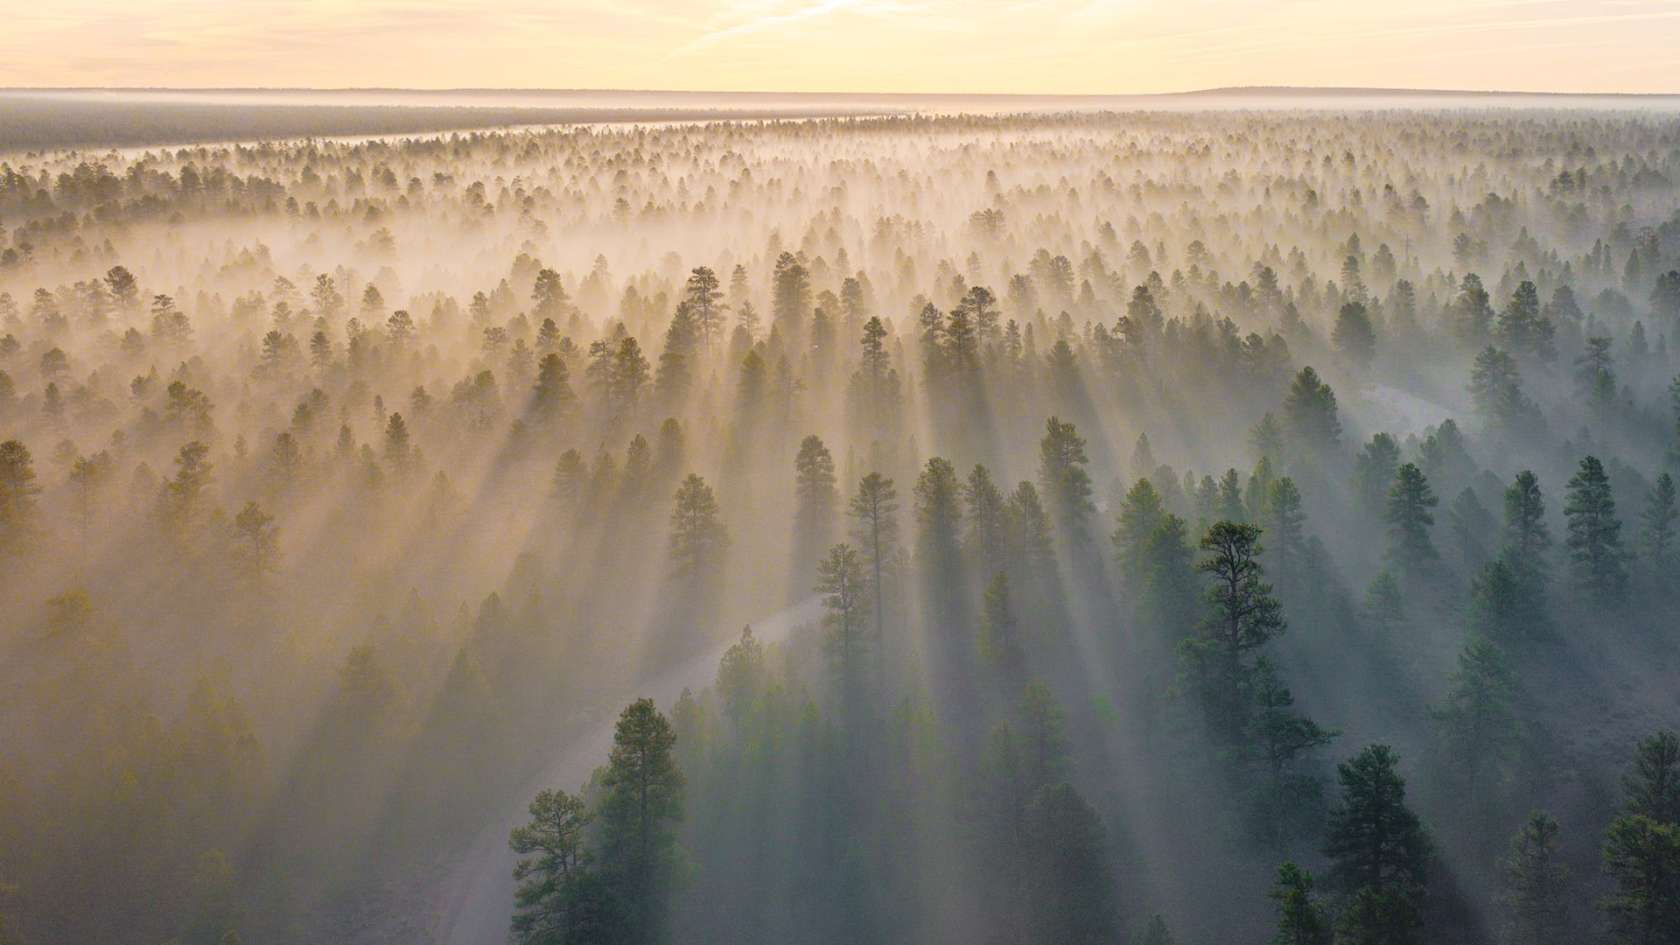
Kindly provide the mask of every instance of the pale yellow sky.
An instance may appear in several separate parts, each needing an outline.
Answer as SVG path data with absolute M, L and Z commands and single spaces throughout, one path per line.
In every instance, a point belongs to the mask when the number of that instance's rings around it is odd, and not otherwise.
M 1680 92 L 1680 0 L 1395 0 L 1383 4 L 1347 0 L 554 0 L 6 0 L 0 15 L 0 86 L 47 86 L 555 88 L 909 92 L 1119 93 L 1173 91 L 1231 85 L 1335 85 L 1547 91 Z

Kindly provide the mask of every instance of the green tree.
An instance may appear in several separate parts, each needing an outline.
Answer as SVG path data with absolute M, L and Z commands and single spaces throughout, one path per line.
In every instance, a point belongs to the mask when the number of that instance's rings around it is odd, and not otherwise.
M 1534 811 L 1512 840 L 1509 852 L 1503 863 L 1503 905 L 1505 912 L 1503 939 L 1509 945 L 1563 945 L 1568 939 L 1569 869 L 1560 860 L 1557 821 L 1544 812 Z
M 1324 854 L 1331 860 L 1331 881 L 1349 898 L 1339 921 L 1339 941 L 1369 945 L 1403 945 L 1417 941 L 1422 921 L 1421 909 L 1431 844 L 1418 817 L 1405 804 L 1405 782 L 1398 772 L 1398 756 L 1385 744 L 1369 745 L 1354 758 L 1337 766 L 1342 795 L 1341 803 L 1331 812 Z
M 1415 464 L 1407 463 L 1399 468 L 1389 493 L 1385 516 L 1389 529 L 1387 555 L 1405 574 L 1414 576 L 1439 556 L 1429 535 L 1435 521 L 1431 511 L 1439 502 L 1422 471 Z
M 710 351 L 713 338 L 722 332 L 722 321 L 728 306 L 722 304 L 723 295 L 718 277 L 712 269 L 702 266 L 692 270 L 684 288 L 684 300 L 688 304 L 706 350 Z
M 1523 470 L 1504 493 L 1504 545 L 1502 556 L 1526 592 L 1535 596 L 1537 605 L 1541 604 L 1549 580 L 1550 568 L 1547 558 L 1552 540 L 1545 518 L 1544 500 L 1538 480 L 1533 471 Z
M 1495 798 L 1517 746 L 1517 728 L 1512 704 L 1516 690 L 1516 679 L 1500 649 L 1485 639 L 1473 639 L 1465 644 L 1458 657 L 1458 665 L 1450 680 L 1451 687 L 1443 704 L 1430 711 L 1439 729 L 1448 779 L 1459 782 L 1461 799 L 1472 805 L 1485 805 Z
M 1252 673 L 1253 709 L 1247 728 L 1246 754 L 1263 767 L 1266 776 L 1258 791 L 1257 825 L 1274 846 L 1282 846 L 1292 833 L 1304 833 L 1316 824 L 1306 824 L 1308 817 L 1319 810 L 1322 793 L 1321 781 L 1316 775 L 1303 771 L 1301 763 L 1312 753 L 1333 741 L 1340 733 L 1323 727 L 1294 709 L 1293 695 L 1282 682 L 1268 659 L 1258 659 Z
M 586 842 L 586 832 L 594 818 L 581 798 L 560 790 L 544 790 L 529 804 L 530 822 L 511 831 L 509 845 L 520 858 L 513 873 L 517 884 L 512 929 L 515 941 L 523 945 L 580 945 L 610 941 L 615 937 L 613 906 L 592 867 L 592 857 Z
M 643 698 L 629 704 L 618 718 L 608 764 L 600 779 L 603 795 L 600 804 L 602 861 L 624 905 L 628 923 L 628 941 L 639 944 L 658 940 L 662 936 L 665 904 L 675 878 L 678 857 L 676 826 L 683 816 L 684 776 L 677 767 L 673 750 L 677 739 L 669 722 L 650 699 Z
M 1010 512 L 1007 501 L 984 465 L 976 464 L 963 485 L 962 494 L 965 516 L 964 552 L 980 574 L 994 574 L 1008 565 L 1009 551 Z
M 1142 589 L 1148 564 L 1148 543 L 1163 521 L 1166 513 L 1159 495 L 1148 478 L 1141 478 L 1133 485 L 1123 500 L 1112 539 L 1118 560 L 1121 576 L 1127 588 L 1136 593 Z
M 820 437 L 810 434 L 802 440 L 795 461 L 795 493 L 796 499 L 795 526 L 798 545 L 802 550 L 802 560 L 806 562 L 828 545 L 834 530 L 839 502 L 834 462 L 830 452 Z
M 715 574 L 721 568 L 723 555 L 729 544 L 728 534 L 719 514 L 719 507 L 712 489 L 699 475 L 689 473 L 676 492 L 670 523 L 669 551 L 674 571 L 678 576 L 697 577 Z
M 1212 585 L 1205 595 L 1206 613 L 1196 638 L 1185 642 L 1185 653 L 1197 674 L 1208 719 L 1217 739 L 1229 747 L 1240 744 L 1251 715 L 1252 671 L 1248 656 L 1286 628 L 1281 606 L 1263 579 L 1263 570 L 1259 562 L 1261 530 L 1255 526 L 1222 521 L 1212 526 L 1199 545 L 1206 555 L 1196 569 L 1210 576 Z
M 1404 598 L 1398 582 L 1389 570 L 1380 570 L 1368 586 L 1364 603 L 1364 614 L 1380 632 L 1387 633 L 1405 620 Z
M 1633 768 L 1624 779 L 1627 813 L 1646 816 L 1659 823 L 1672 824 L 1680 823 L 1680 737 L 1672 730 L 1663 730 L 1642 741 L 1635 754 Z
M 1025 671 L 1025 662 L 1016 619 L 1011 605 L 1008 575 L 1000 570 L 987 585 L 983 597 L 978 638 L 978 650 L 983 661 L 996 669 L 1007 683 L 1019 683 Z
M 551 353 L 544 356 L 539 363 L 537 378 L 532 393 L 530 411 L 535 422 L 539 424 L 550 424 L 567 416 L 575 405 L 576 397 L 570 385 L 569 372 L 564 360 L 557 354 Z
M 916 530 L 916 553 L 928 585 L 929 602 L 934 604 L 936 619 L 951 616 L 950 597 L 957 593 L 960 581 L 961 491 L 961 485 L 951 462 L 939 457 L 928 460 L 914 487 Z
M 850 511 L 853 521 L 853 538 L 861 551 L 869 577 L 869 590 L 873 600 L 875 638 L 883 639 L 885 616 L 886 581 L 898 549 L 897 495 L 893 480 L 878 473 L 869 473 L 860 481 L 857 493 L 851 500 Z
M 1285 862 L 1279 867 L 1277 880 L 1269 896 L 1278 904 L 1279 916 L 1278 930 L 1272 941 L 1273 945 L 1330 945 L 1332 938 L 1331 925 L 1323 906 L 1314 894 L 1314 880 L 1311 874 L 1292 862 Z
M 1332 339 L 1338 351 L 1361 371 L 1368 369 L 1375 355 L 1376 335 L 1365 305 L 1357 300 L 1343 304 L 1333 328 Z
M 1666 590 L 1680 574 L 1680 538 L 1677 534 L 1677 523 L 1680 519 L 1680 506 L 1677 506 L 1676 487 L 1672 476 L 1664 471 L 1658 477 L 1648 495 L 1641 534 L 1641 548 L 1645 571 L 1652 586 Z
M 1338 446 L 1342 430 L 1338 414 L 1336 398 L 1332 390 L 1311 367 L 1305 367 L 1295 376 L 1284 404 L 1284 424 L 1297 447 L 1315 455 L 1330 452 Z
M 1031 905 L 1026 941 L 1080 945 L 1105 945 L 1114 941 L 1116 935 L 1112 880 L 1102 823 L 1096 812 L 1070 784 L 1060 782 L 1040 788 L 1028 806 L 1024 817 L 1025 855 L 1029 880 L 1027 902 Z
M 1079 436 L 1073 424 L 1051 417 L 1046 422 L 1046 433 L 1040 445 L 1039 483 L 1054 519 L 1066 541 L 1075 546 L 1081 546 L 1089 540 L 1089 520 L 1094 511 L 1091 480 L 1085 466 L 1088 461 L 1085 449 L 1085 440 Z
M 241 577 L 248 582 L 257 583 L 275 569 L 279 530 L 274 524 L 274 517 L 264 512 L 256 502 L 251 501 L 235 517 L 234 528 L 239 540 L 234 561 Z
M 1564 512 L 1568 525 L 1566 544 L 1570 557 L 1571 573 L 1576 586 L 1601 607 L 1618 603 L 1628 581 L 1620 536 L 1621 524 L 1617 516 L 1609 480 L 1599 460 L 1591 455 L 1582 460 L 1578 473 L 1568 482 Z
M 811 310 L 811 289 L 808 270 L 792 253 L 783 252 L 778 258 L 774 266 L 772 286 L 773 303 L 772 310 L 773 323 L 791 340 L 797 342 L 804 338 L 805 321 L 809 318 Z
M 1601 901 L 1601 907 L 1610 915 L 1618 941 L 1630 945 L 1666 945 L 1680 940 L 1680 824 L 1660 822 L 1642 814 L 1629 814 L 1615 819 L 1607 829 L 1603 856 L 1606 870 L 1616 885 L 1616 891 Z
M 1195 555 L 1189 544 L 1184 520 L 1168 513 L 1155 529 L 1145 547 L 1143 558 L 1146 563 L 1142 591 L 1142 611 L 1146 619 L 1162 629 L 1166 639 L 1176 642 L 1186 639 L 1194 630 L 1201 589 L 1195 570 Z
M 867 610 L 867 585 L 862 558 L 853 546 L 842 543 L 832 547 L 818 565 L 816 591 L 821 595 L 826 612 L 824 620 L 828 633 L 826 644 L 835 668 L 847 721 L 853 721 L 861 691 L 868 623 Z
M 196 440 L 181 447 L 175 460 L 177 468 L 176 475 L 165 483 L 160 498 L 160 511 L 163 524 L 170 535 L 180 542 L 187 539 L 203 514 L 207 491 L 212 480 L 213 466 L 208 459 L 208 447 Z
M 1276 575 L 1280 586 L 1287 590 L 1297 586 L 1306 553 L 1305 519 L 1300 492 L 1291 477 L 1283 477 L 1273 481 L 1268 489 L 1263 506 L 1261 524 L 1270 534 L 1270 570 Z
M 35 496 L 41 491 L 35 484 L 36 477 L 30 452 L 24 444 L 17 440 L 9 440 L 0 444 L 0 559 L 21 554 L 29 545 L 35 533 L 37 509 Z
M 1392 436 L 1386 433 L 1376 433 L 1360 452 L 1355 464 L 1355 488 L 1363 508 L 1374 518 L 1380 518 L 1386 506 L 1387 493 L 1393 482 L 1399 466 L 1400 448 Z

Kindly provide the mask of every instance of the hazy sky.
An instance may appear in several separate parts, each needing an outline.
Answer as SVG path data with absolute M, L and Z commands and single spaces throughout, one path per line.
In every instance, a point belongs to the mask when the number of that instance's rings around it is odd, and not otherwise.
M 1157 0 L 423 0 L 14 0 L 0 20 L 0 86 L 195 86 L 635 88 L 639 89 L 1099 93 L 1172 91 L 1227 85 L 1345 85 L 1524 90 L 1680 92 L 1680 0 Z

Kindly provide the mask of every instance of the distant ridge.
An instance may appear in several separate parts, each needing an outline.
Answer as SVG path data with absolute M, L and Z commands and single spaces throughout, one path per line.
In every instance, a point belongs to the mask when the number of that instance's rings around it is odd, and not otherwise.
M 332 96 L 381 95 L 403 97 L 457 96 L 470 97 L 500 96 L 640 98 L 657 97 L 667 100 L 700 99 L 713 101 L 812 100 L 838 101 L 999 100 L 1070 101 L 1141 100 L 1198 97 L 1325 98 L 1422 98 L 1431 97 L 1606 98 L 1653 99 L 1680 97 L 1680 92 L 1618 92 L 1443 89 L 1388 87 L 1254 85 L 1153 92 L 1120 92 L 1049 93 L 1027 92 L 907 92 L 720 90 L 494 87 L 418 88 L 374 86 L 319 87 L 287 86 L 224 87 L 218 86 L 0 86 L 0 93 L 166 94 L 189 95 L 272 95 L 299 94 Z
M 1680 96 L 1680 92 L 1664 93 L 1480 90 L 1448 89 L 1425 89 L 1339 86 L 1316 87 L 1310 86 L 1228 86 L 1166 94 L 1184 97 L 1334 97 L 1365 98 L 1472 97 L 1476 98 L 1499 97 L 1530 98 L 1609 98 L 1660 99 Z

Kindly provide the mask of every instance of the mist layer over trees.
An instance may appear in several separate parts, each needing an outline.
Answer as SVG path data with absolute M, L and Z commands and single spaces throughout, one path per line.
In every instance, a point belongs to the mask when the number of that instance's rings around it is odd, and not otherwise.
M 1680 506 L 1680 124 L 1656 112 L 1390 109 L 865 118 L 470 133 L 430 138 L 12 155 L 0 168 L 0 942 L 949 943 L 1655 943 L 1680 941 Z M 507 885 L 487 913 L 464 906 L 463 882 L 486 870 Z M 554 760 L 600 740 L 585 766 L 557 771 Z

